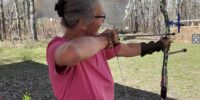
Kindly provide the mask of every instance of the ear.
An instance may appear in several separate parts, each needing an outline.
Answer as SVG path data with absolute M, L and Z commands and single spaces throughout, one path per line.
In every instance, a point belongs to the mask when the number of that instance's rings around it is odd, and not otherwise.
M 78 22 L 78 25 L 81 30 L 86 30 L 87 29 L 87 25 L 84 21 L 83 18 L 80 18 Z

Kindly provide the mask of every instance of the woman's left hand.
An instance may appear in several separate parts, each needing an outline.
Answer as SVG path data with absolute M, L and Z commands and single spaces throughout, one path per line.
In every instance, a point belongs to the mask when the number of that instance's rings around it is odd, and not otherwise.
M 170 46 L 172 42 L 172 40 L 168 38 L 161 37 L 160 41 L 161 40 L 164 44 L 164 47 L 170 47 Z

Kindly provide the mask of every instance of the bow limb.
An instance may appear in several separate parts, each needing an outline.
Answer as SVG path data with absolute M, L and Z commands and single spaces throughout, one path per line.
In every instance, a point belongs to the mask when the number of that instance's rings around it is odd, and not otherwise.
M 161 100 L 166 100 L 167 94 L 167 86 L 168 82 L 167 69 L 168 58 L 169 54 L 170 44 L 167 46 L 165 46 L 164 51 L 163 64 L 162 68 L 161 83 Z M 165 25 L 166 29 L 165 33 L 166 35 L 165 36 L 166 38 L 170 38 L 170 36 L 166 34 L 171 34 L 170 33 L 169 19 L 167 9 L 166 11 L 167 1 L 165 0 L 161 0 L 161 5 L 160 7 L 161 11 L 163 14 L 165 21 Z

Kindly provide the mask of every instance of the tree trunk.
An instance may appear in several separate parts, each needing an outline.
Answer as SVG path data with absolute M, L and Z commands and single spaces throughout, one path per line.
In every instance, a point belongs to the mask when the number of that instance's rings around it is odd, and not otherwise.
M 29 0 L 30 4 L 30 10 L 29 8 L 30 12 L 30 23 L 31 29 L 30 27 L 31 31 L 32 39 L 35 39 L 33 40 L 38 41 L 37 33 L 36 29 L 37 31 L 36 27 L 36 23 L 35 12 L 35 7 L 34 0 Z
M 18 0 L 14 0 L 15 5 L 16 9 L 17 23 L 18 28 L 17 29 L 17 33 L 19 37 L 20 40 L 22 40 L 21 33 L 21 26 L 20 19 L 19 8 L 19 4 Z
M 23 1 L 23 8 L 24 12 L 23 10 L 24 16 L 23 17 L 23 21 L 24 25 L 23 23 L 24 33 L 25 37 L 27 34 L 27 19 L 26 21 L 27 17 L 27 12 L 26 8 L 27 10 L 26 6 L 27 8 L 26 3 L 28 1 Z
M 1 15 L 2 19 L 1 17 L 1 22 L 0 22 L 2 26 L 1 28 L 2 28 L 1 34 L 0 37 L 1 40 L 6 40 L 7 36 L 6 38 L 6 33 L 5 20 L 4 9 L 3 2 L 4 4 L 3 0 L 1 0 L 0 3 L 0 11 Z

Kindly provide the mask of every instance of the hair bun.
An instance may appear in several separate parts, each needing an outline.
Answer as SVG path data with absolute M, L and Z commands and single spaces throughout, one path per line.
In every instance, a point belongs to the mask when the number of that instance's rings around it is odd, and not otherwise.
M 60 17 L 64 17 L 64 7 L 66 3 L 66 1 L 64 0 L 59 0 L 57 4 L 55 6 L 55 12 L 56 10 L 59 16 Z

